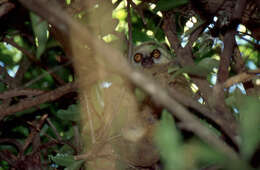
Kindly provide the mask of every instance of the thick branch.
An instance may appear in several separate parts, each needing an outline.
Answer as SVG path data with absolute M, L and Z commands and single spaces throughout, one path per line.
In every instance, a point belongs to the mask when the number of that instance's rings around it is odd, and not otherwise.
M 35 89 L 11 89 L 13 90 L 6 91 L 2 93 L 0 93 L 0 99 L 6 99 L 18 96 L 31 96 L 29 97 L 39 95 L 44 93 L 44 91 Z
M 222 83 L 227 80 L 227 79 L 229 75 L 229 71 L 228 69 L 230 64 L 230 60 L 233 54 L 235 42 L 235 37 L 237 25 L 239 24 L 239 20 L 240 20 L 244 9 L 246 5 L 246 0 L 238 0 L 235 7 L 233 14 L 231 18 L 231 22 L 229 28 L 229 29 L 224 36 L 224 49 L 221 55 L 220 65 L 219 68 L 217 77 L 219 83 Z
M 170 43 L 172 48 L 173 48 L 175 52 L 176 51 L 181 47 L 180 42 L 180 41 L 177 36 L 176 32 L 176 28 L 175 19 L 172 13 L 168 12 L 164 12 L 163 15 L 163 25 L 162 27 Z

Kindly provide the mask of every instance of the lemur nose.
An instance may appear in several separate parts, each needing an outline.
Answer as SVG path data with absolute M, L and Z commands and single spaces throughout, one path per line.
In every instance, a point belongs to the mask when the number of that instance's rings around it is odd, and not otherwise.
M 147 68 L 152 66 L 154 63 L 153 58 L 149 56 L 150 57 L 145 57 L 142 61 L 142 66 Z

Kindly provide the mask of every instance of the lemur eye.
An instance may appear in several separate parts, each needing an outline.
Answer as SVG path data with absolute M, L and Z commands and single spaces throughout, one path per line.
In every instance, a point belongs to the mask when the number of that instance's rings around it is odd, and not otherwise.
M 139 62 L 143 59 L 143 55 L 140 53 L 136 53 L 134 56 L 134 61 L 138 63 Z
M 156 49 L 154 49 L 151 54 L 152 57 L 156 59 L 160 58 L 161 54 L 160 50 Z

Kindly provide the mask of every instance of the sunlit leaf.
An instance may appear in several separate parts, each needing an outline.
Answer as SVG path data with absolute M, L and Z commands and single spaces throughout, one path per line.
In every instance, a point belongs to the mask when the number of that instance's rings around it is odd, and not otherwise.
M 48 40 L 47 31 L 48 33 L 48 23 L 41 18 L 35 14 L 31 12 L 30 15 L 31 20 L 32 24 L 33 31 L 35 36 L 37 39 L 38 45 L 36 53 L 36 56 L 39 57 L 42 55 L 46 48 L 46 44 Z
M 69 5 L 71 4 L 71 0 L 66 0 L 66 4 Z
M 127 16 L 127 13 L 125 9 L 121 8 L 121 9 L 113 11 L 112 16 L 112 17 L 117 19 L 120 20 L 125 20 Z

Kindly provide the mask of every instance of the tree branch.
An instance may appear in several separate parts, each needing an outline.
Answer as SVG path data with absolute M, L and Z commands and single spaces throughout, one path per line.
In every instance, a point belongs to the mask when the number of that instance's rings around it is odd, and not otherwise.
M 56 100 L 62 96 L 68 93 L 72 92 L 76 90 L 77 84 L 75 83 L 69 83 L 65 85 L 58 88 L 54 90 L 38 96 L 33 98 L 26 99 L 22 101 L 17 104 L 13 105 L 9 107 L 4 108 L 0 108 L 0 121 L 6 116 L 10 115 L 16 112 L 22 111 L 29 108 L 36 106 L 43 103 L 52 101 Z
M 174 50 L 176 53 L 180 47 L 181 48 L 180 40 L 178 38 L 176 32 L 176 26 L 175 19 L 172 13 L 170 12 L 163 12 L 163 25 L 162 27 L 169 41 L 171 46 Z
M 7 14 L 9 12 L 14 8 L 15 8 L 15 5 L 13 3 L 7 2 L 0 5 L 0 18 Z
M 235 7 L 233 14 L 231 18 L 231 21 L 229 25 L 229 29 L 224 36 L 224 49 L 221 55 L 221 58 L 217 76 L 217 79 L 219 83 L 223 83 L 228 78 L 229 74 L 229 70 L 228 70 L 230 63 L 231 56 L 232 56 L 234 51 L 235 39 L 236 29 L 239 23 L 239 19 L 240 20 L 244 9 L 246 5 L 246 0 L 238 0 Z
M 189 46 L 191 49 L 193 44 L 194 43 L 205 29 L 208 25 L 208 22 L 206 22 L 202 24 L 193 31 L 190 36 L 188 42 L 186 46 Z
M 0 99 L 6 99 L 18 96 L 31 96 L 29 97 L 39 95 L 44 93 L 44 91 L 35 89 L 11 89 L 13 90 L 6 91 L 2 93 L 0 93 Z

